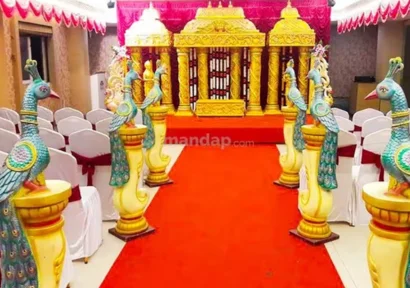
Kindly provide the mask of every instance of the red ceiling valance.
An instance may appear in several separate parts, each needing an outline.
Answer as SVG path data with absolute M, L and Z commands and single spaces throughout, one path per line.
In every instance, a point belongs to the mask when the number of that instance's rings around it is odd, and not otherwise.
M 378 0 L 375 1 L 364 3 L 360 1 L 350 7 L 347 8 L 345 12 L 347 16 L 343 19 L 338 21 L 338 32 L 342 33 L 357 29 L 362 26 L 377 25 L 380 21 L 384 23 L 385 22 L 390 19 L 393 20 L 398 18 L 399 16 L 404 17 L 409 13 L 410 7 L 410 0 Z
M 88 12 L 87 10 L 80 8 L 75 11 L 70 10 L 64 2 L 63 0 L 61 5 L 58 5 L 58 1 L 53 1 L 53 4 L 45 3 L 50 1 L 41 2 L 34 0 L 0 0 L 0 7 L 6 17 L 12 17 L 16 11 L 24 20 L 31 11 L 37 17 L 42 16 L 46 22 L 50 22 L 53 18 L 59 24 L 63 23 L 68 27 L 72 26 L 76 27 L 80 26 L 84 29 L 86 29 L 90 32 L 94 30 L 95 32 L 104 34 L 106 30 L 106 25 L 105 21 L 101 19 L 103 17 L 98 17 L 96 13 Z

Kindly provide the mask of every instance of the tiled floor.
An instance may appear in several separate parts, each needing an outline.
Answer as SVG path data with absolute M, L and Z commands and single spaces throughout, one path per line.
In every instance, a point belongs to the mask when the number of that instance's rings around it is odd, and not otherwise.
M 326 244 L 326 248 L 346 288 L 371 288 L 370 276 L 367 269 L 366 254 L 366 248 L 369 231 L 367 226 L 352 227 L 348 225 L 340 224 L 331 224 L 332 231 L 340 235 L 340 239 L 331 243 Z M 108 229 L 115 226 L 115 222 L 105 222 L 103 225 L 103 244 L 87 265 L 80 261 L 74 262 L 75 274 L 75 278 L 71 285 L 74 288 L 98 288 L 101 284 L 109 270 L 126 243 L 108 234 Z M 172 162 L 168 169 L 171 169 L 183 149 L 183 145 L 166 145 L 163 151 L 172 157 Z M 150 202 L 158 192 L 158 188 L 152 189 L 148 188 L 147 191 L 150 196 Z M 286 150 L 285 145 L 278 145 L 278 149 L 283 154 Z

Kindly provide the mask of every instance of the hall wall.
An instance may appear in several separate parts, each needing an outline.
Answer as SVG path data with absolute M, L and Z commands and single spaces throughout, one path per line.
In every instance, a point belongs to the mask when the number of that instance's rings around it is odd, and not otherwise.
M 89 42 L 89 48 L 90 70 L 90 74 L 92 75 L 99 72 L 106 72 L 107 68 L 111 61 L 113 55 L 112 46 L 119 46 L 118 42 L 117 33 L 117 27 L 107 27 L 106 34 L 104 35 L 94 33 L 90 35 Z
M 48 39 L 48 55 L 51 87 L 60 95 L 61 100 L 49 99 L 41 102 L 40 104 L 54 110 L 67 106 L 75 108 L 85 112 L 89 111 L 91 107 L 90 98 L 90 86 L 87 32 L 81 28 L 68 28 L 53 21 L 49 23 L 45 22 L 42 18 L 38 18 L 30 15 L 25 19 L 15 16 L 9 19 L 0 13 L 0 56 L 0 65 L 1 69 L 0 86 L 1 95 L 0 100 L 0 107 L 8 107 L 19 111 L 21 107 L 21 102 L 25 92 L 26 87 L 23 83 L 22 63 L 20 50 L 19 27 L 19 22 L 30 23 L 42 27 L 52 28 L 52 33 Z

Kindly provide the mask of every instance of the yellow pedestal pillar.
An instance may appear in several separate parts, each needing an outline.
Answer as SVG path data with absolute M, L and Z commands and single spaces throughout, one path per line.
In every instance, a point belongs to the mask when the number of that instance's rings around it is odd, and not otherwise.
M 231 81 L 230 94 L 231 99 L 235 100 L 239 100 L 241 97 L 240 92 L 241 94 L 241 69 L 242 71 L 241 59 L 242 53 L 241 55 L 242 49 L 240 48 L 231 48 L 230 51 L 230 55 L 231 59 L 230 64 L 231 69 L 230 76 Z
M 190 103 L 189 80 L 189 48 L 178 48 L 177 51 L 178 55 L 179 83 L 179 99 L 180 101 L 178 109 L 175 116 L 193 116 L 193 113 L 191 109 Z
M 199 86 L 198 90 L 199 94 L 199 99 L 203 100 L 204 99 L 208 99 L 209 89 L 209 78 L 208 65 L 209 67 L 208 58 L 208 48 L 197 48 L 198 64 L 198 74 Z
M 308 102 L 309 92 L 309 80 L 307 77 L 308 74 L 310 69 L 310 60 L 311 56 L 310 49 L 309 47 L 300 47 L 299 50 L 299 64 L 298 83 L 298 87 L 301 94 L 303 96 L 306 103 Z
M 18 214 L 24 224 L 25 232 L 28 237 L 36 264 L 39 281 L 39 288 L 55 288 L 59 287 L 65 257 L 66 247 L 66 240 L 63 229 L 64 221 L 62 214 L 63 211 L 68 204 L 68 200 L 71 195 L 71 185 L 63 181 L 54 180 L 45 182 L 49 190 L 43 192 L 33 193 L 19 192 L 13 199 L 14 204 Z
M 150 171 L 148 176 L 145 182 L 149 187 L 156 187 L 164 185 L 173 183 L 166 172 L 166 169 L 170 163 L 171 157 L 162 153 L 163 146 L 166 135 L 167 126 L 166 125 L 167 107 L 162 106 L 156 107 L 151 106 L 147 111 L 151 118 L 153 125 L 155 136 L 155 144 L 151 149 L 147 149 L 146 153 L 145 158 L 146 163 Z
M 133 62 L 133 69 L 140 75 L 142 75 L 143 71 L 142 54 L 142 49 L 139 47 L 134 47 L 132 48 L 131 49 L 131 58 Z M 141 81 L 133 81 L 133 97 L 138 106 L 143 103 L 144 98 L 143 85 Z
M 299 187 L 299 172 L 301 167 L 303 163 L 303 158 L 302 153 L 297 150 L 294 145 L 293 140 L 295 123 L 297 116 L 298 112 L 296 107 L 283 107 L 282 110 L 285 118 L 284 129 L 283 127 L 285 141 L 287 149 L 287 153 L 285 155 L 281 155 L 280 160 L 280 164 L 282 168 L 282 173 L 278 181 L 274 183 L 289 188 L 294 189 Z
M 333 196 L 332 192 L 323 190 L 318 184 L 318 171 L 322 146 L 325 138 L 326 131 L 323 125 L 318 127 L 311 125 L 306 125 L 301 128 L 306 145 L 306 149 L 303 154 L 303 160 L 306 170 L 308 182 L 308 191 L 299 191 L 299 206 L 303 218 L 300 222 L 296 230 L 290 230 L 291 234 L 301 238 L 309 243 L 314 245 L 321 244 L 338 239 L 339 236 L 331 232 L 327 219 L 332 209 L 333 201 Z
M 256 47 L 253 47 L 249 49 L 251 54 L 250 77 L 250 96 L 249 103 L 246 115 L 249 116 L 263 116 L 264 114 L 262 110 L 260 102 L 260 98 L 261 82 L 260 83 L 261 75 L 261 60 L 262 48 Z
M 281 47 L 269 47 L 269 67 L 268 92 L 267 105 L 265 111 L 265 115 L 278 115 L 282 113 L 279 109 L 279 82 L 278 84 L 279 78 L 279 72 Z
M 161 77 L 161 89 L 163 93 L 162 104 L 162 105 L 167 107 L 168 109 L 168 114 L 170 115 L 174 115 L 175 113 L 175 109 L 173 104 L 172 91 L 171 69 L 170 52 L 170 48 L 160 48 L 160 51 L 159 49 L 161 63 L 167 67 L 167 74 L 163 74 Z
M 136 128 L 121 128 L 119 131 L 120 137 L 124 143 L 130 170 L 130 178 L 127 184 L 120 188 L 116 188 L 114 192 L 114 205 L 120 214 L 120 218 L 117 222 L 116 227 L 109 230 L 109 233 L 125 241 L 129 241 L 146 234 L 155 231 L 148 224 L 144 216 L 144 212 L 149 200 L 147 193 L 138 189 L 138 185 L 142 170 L 143 162 L 142 140 L 144 139 L 147 127 L 139 124 Z
M 410 199 L 392 197 L 384 195 L 388 190 L 388 183 L 371 183 L 364 186 L 362 196 L 366 204 L 366 209 L 373 216 L 369 226 L 371 231 L 368 242 L 367 257 L 370 275 L 374 287 L 386 287 L 405 288 L 405 277 L 407 261 L 409 253 L 410 225 Z

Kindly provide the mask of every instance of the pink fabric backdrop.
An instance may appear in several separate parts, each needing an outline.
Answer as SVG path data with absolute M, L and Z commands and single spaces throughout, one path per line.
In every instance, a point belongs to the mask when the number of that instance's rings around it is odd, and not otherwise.
M 186 0 L 166 1 L 160 0 L 158 1 L 153 1 L 154 6 L 160 13 L 161 20 L 170 31 L 174 33 L 179 33 L 190 20 L 194 19 L 197 9 L 201 7 L 207 7 L 209 1 L 196 1 Z M 280 12 L 287 5 L 287 0 L 232 0 L 234 6 L 244 8 L 245 16 L 254 23 L 259 30 L 265 33 L 269 32 L 280 18 Z M 298 8 L 301 18 L 305 20 L 316 32 L 317 40 L 322 40 L 327 44 L 330 40 L 330 34 L 331 22 L 330 18 L 331 10 L 327 4 L 328 0 L 292 0 L 292 6 Z M 124 45 L 124 40 L 125 32 L 133 23 L 139 19 L 144 9 L 148 7 L 148 1 L 143 1 L 117 0 L 118 27 L 118 38 L 120 45 Z M 171 56 L 173 91 L 174 102 L 177 108 L 179 100 L 178 95 L 177 64 L 175 52 L 174 50 Z M 267 95 L 267 81 L 268 69 L 267 65 L 263 65 L 262 70 L 262 83 L 261 98 L 262 106 L 265 106 Z M 268 63 L 268 53 L 264 50 L 262 63 Z M 224 7 L 228 6 L 229 0 L 222 1 Z M 215 8 L 219 1 L 211 1 Z

